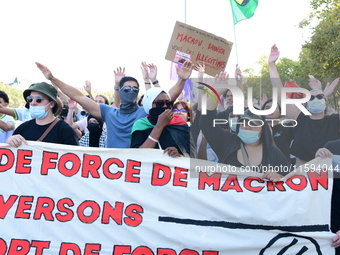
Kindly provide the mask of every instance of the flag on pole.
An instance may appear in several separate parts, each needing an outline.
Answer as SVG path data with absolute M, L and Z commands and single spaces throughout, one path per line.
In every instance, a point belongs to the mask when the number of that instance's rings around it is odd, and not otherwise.
M 16 77 L 13 82 L 8 84 L 8 85 L 13 86 L 11 85 L 16 85 L 20 82 L 18 82 L 18 78 Z
M 258 4 L 258 0 L 230 0 L 233 16 L 234 25 L 235 25 L 240 21 L 244 20 L 245 19 L 249 19 L 253 16 Z

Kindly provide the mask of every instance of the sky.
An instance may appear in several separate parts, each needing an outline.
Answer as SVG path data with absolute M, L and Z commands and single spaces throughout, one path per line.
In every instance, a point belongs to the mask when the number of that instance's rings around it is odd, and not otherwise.
M 309 0 L 260 0 L 254 16 L 250 19 L 238 22 L 234 28 L 229 0 L 127 0 L 123 1 L 111 0 L 55 0 L 0 0 L 0 33 L 1 37 L 0 58 L 0 82 L 11 83 L 17 76 L 20 82 L 19 88 L 25 89 L 32 83 L 46 81 L 34 62 L 39 62 L 49 67 L 53 75 L 68 84 L 79 88 L 85 84 L 85 80 L 90 80 L 94 91 L 105 91 L 112 90 L 114 85 L 114 70 L 119 67 L 125 67 L 126 75 L 134 76 L 142 85 L 141 62 L 154 63 L 158 68 L 158 79 L 162 87 L 169 88 L 173 83 L 170 79 L 171 61 L 164 60 L 175 23 L 179 21 L 216 35 L 234 43 L 225 71 L 233 74 L 237 63 L 243 69 L 256 67 L 256 63 L 263 54 L 268 55 L 273 44 L 277 45 L 283 57 L 297 60 L 303 43 L 309 38 L 309 30 L 298 28 L 298 23 L 310 13 Z M 197 72 L 193 71 L 192 77 L 197 78 Z

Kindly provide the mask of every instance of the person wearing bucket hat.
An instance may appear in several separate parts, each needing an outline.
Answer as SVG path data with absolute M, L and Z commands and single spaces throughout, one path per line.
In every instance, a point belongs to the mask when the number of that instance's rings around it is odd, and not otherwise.
M 273 145 L 273 140 L 270 129 L 266 120 L 265 116 L 261 116 L 254 114 L 248 109 L 244 111 L 244 114 L 240 115 L 237 121 L 236 132 L 234 133 L 221 127 L 214 122 L 217 117 L 216 105 L 212 99 L 208 96 L 207 101 L 207 114 L 200 117 L 200 127 L 208 142 L 218 157 L 220 163 L 227 164 L 238 167 L 240 171 L 249 172 L 255 171 L 262 173 L 262 178 L 274 181 L 279 181 L 283 175 L 288 174 L 290 170 L 288 162 L 283 153 L 277 147 Z M 227 77 L 219 77 L 227 84 Z M 222 89 L 219 93 L 223 93 L 226 91 Z
M 125 75 L 124 73 L 119 76 L 119 88 L 117 88 L 120 96 L 121 103 L 119 108 L 117 109 L 105 104 L 98 104 L 85 96 L 82 92 L 71 86 L 66 84 L 52 75 L 52 72 L 45 66 L 36 62 L 37 66 L 48 80 L 49 80 L 61 90 L 65 94 L 80 104 L 83 108 L 88 110 L 90 114 L 96 118 L 101 119 L 106 123 L 107 129 L 107 148 L 130 148 L 130 135 L 132 127 L 135 121 L 146 116 L 146 114 L 143 108 L 138 106 L 137 101 L 139 90 L 139 83 L 135 78 Z M 172 98 L 177 98 L 183 89 L 185 82 L 190 76 L 192 72 L 193 65 L 190 61 L 186 61 L 181 68 L 177 68 L 177 74 L 179 78 L 178 82 L 170 89 L 169 93 Z
M 31 87 L 23 92 L 23 96 L 29 105 L 29 111 L 33 119 L 22 124 L 14 131 L 13 136 L 10 137 L 5 141 L 15 147 L 19 146 L 23 143 L 27 144 L 27 140 L 37 141 L 39 140 L 44 142 L 65 144 L 72 145 L 78 145 L 78 140 L 76 135 L 72 128 L 66 123 L 62 121 L 57 121 L 60 120 L 54 116 L 60 113 L 62 107 L 62 103 L 58 96 L 58 91 L 51 85 L 42 81 L 41 83 L 36 83 Z M 43 138 L 42 135 L 48 130 L 49 130 Z

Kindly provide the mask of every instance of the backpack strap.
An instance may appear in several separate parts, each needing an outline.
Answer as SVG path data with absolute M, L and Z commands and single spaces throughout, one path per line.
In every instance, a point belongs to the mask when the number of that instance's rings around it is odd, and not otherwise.
M 37 141 L 42 141 L 54 126 L 58 123 L 59 119 L 57 118 L 55 118 L 55 119 L 50 125 L 48 128 Z

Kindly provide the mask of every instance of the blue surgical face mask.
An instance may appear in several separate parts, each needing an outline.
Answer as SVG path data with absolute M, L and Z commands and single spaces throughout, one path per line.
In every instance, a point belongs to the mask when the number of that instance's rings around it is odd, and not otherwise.
M 308 107 L 308 110 L 313 114 L 317 114 L 322 113 L 325 109 L 326 108 L 325 99 L 319 99 L 315 98 L 314 100 L 310 101 L 307 103 Z
M 260 131 L 249 130 L 243 129 L 239 129 L 238 137 L 245 143 L 249 144 L 257 142 L 259 140 L 260 136 L 259 137 Z
M 233 118 L 229 118 L 228 120 L 229 126 L 232 131 L 236 132 L 237 123 L 238 119 L 237 117 Z
M 46 117 L 48 113 L 51 109 L 49 109 L 46 113 L 45 108 L 45 107 L 49 105 L 51 102 L 46 105 L 44 106 L 30 106 L 29 111 L 32 117 L 38 119 L 42 119 Z

